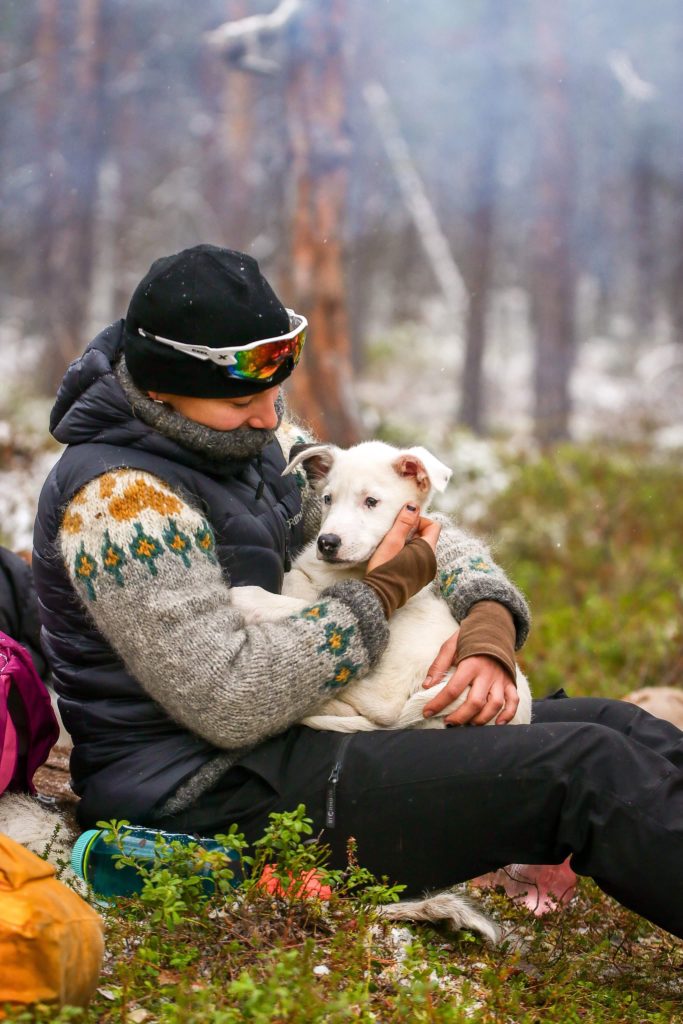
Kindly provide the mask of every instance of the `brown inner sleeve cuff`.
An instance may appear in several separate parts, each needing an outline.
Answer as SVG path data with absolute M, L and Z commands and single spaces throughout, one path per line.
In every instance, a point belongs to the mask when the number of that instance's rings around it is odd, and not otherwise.
M 514 681 L 516 677 L 516 665 L 514 656 L 516 631 L 512 615 L 506 607 L 494 601 L 481 601 L 472 606 L 468 614 L 461 623 L 456 652 L 456 666 L 466 658 L 474 656 L 488 656 L 496 658 L 508 672 Z
M 433 580 L 436 572 L 436 561 L 434 553 L 428 543 L 421 538 L 416 538 L 405 545 L 399 553 L 387 562 L 374 569 L 364 577 L 363 581 L 373 589 L 381 602 L 387 619 L 411 597 Z

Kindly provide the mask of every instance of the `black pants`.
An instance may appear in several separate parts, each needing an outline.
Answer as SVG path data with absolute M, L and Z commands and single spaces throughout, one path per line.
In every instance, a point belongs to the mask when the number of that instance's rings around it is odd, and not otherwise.
M 343 866 L 347 837 L 357 838 L 359 862 L 377 874 L 408 885 L 407 895 L 445 887 L 510 863 L 558 863 L 571 854 L 575 872 L 589 876 L 606 892 L 626 906 L 678 936 L 683 938 L 683 731 L 625 702 L 591 699 L 548 699 L 534 702 L 532 725 L 359 733 L 346 736 L 296 727 L 269 741 L 229 772 L 189 810 L 154 822 L 160 828 L 209 836 L 235 820 L 251 841 L 259 835 L 271 811 L 290 809 L 302 802 L 333 852 L 332 864 Z

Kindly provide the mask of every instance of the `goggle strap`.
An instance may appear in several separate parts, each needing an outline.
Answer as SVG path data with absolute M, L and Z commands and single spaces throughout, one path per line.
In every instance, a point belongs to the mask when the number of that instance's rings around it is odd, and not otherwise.
M 237 353 L 248 352 L 268 344 L 282 344 L 288 341 L 294 341 L 307 329 L 308 325 L 306 318 L 290 309 L 286 309 L 290 322 L 296 318 L 299 322 L 291 331 L 283 335 L 255 341 L 245 345 L 216 348 L 178 341 L 153 334 L 138 326 L 138 333 L 142 336 L 166 345 L 184 354 L 191 355 L 204 361 L 209 360 L 219 365 L 229 366 L 235 364 L 237 360 L 228 358 Z

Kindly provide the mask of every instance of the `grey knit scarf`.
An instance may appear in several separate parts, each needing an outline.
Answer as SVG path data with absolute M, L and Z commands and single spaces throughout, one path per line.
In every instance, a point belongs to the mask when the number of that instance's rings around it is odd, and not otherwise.
M 189 419 L 166 404 L 152 400 L 136 386 L 122 356 L 115 368 L 115 375 L 130 404 L 135 416 L 165 436 L 187 449 L 200 453 L 212 461 L 219 462 L 227 460 L 245 460 L 260 454 L 275 437 L 275 432 L 282 420 L 285 408 L 282 392 L 278 393 L 275 408 L 278 415 L 277 427 L 273 429 L 260 429 L 244 426 L 228 431 L 219 431 Z

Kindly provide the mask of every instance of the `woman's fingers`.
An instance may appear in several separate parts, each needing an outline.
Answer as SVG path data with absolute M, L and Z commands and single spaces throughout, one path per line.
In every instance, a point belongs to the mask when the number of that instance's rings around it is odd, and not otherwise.
M 441 681 L 446 673 L 453 665 L 457 646 L 457 641 L 458 633 L 456 632 L 442 644 L 436 657 L 427 670 L 427 675 L 422 685 L 425 688 L 429 688 L 435 685 Z
M 446 686 L 425 707 L 423 713 L 426 717 L 438 714 L 469 687 L 466 698 L 461 705 L 443 720 L 449 725 L 485 725 L 496 719 L 496 724 L 506 724 L 515 716 L 519 701 L 515 685 L 504 668 L 493 659 L 485 656 L 475 656 L 463 660 L 451 677 Z
M 411 503 L 406 503 L 399 512 L 392 526 L 378 546 L 368 563 L 368 572 L 387 562 L 397 555 L 410 540 L 417 536 L 426 541 L 434 552 L 441 530 L 441 525 L 421 516 L 419 506 Z
M 434 552 L 436 552 L 436 547 L 441 530 L 441 524 L 433 521 L 425 517 L 420 517 L 417 530 L 417 535 L 428 543 Z
M 503 725 L 509 723 L 516 713 L 519 705 L 519 696 L 516 685 L 509 677 L 506 672 L 506 679 L 504 685 L 505 706 L 496 720 L 496 725 Z
M 402 550 L 406 543 L 418 530 L 420 519 L 420 511 L 417 505 L 407 503 L 401 509 L 392 526 L 378 546 L 368 563 L 368 572 L 369 572 L 393 558 Z
M 423 713 L 425 717 L 430 717 L 441 712 L 444 708 L 459 696 L 472 682 L 471 675 L 466 666 L 467 658 L 456 670 L 443 688 L 425 707 Z M 435 684 L 441 679 L 434 679 Z
M 491 686 L 485 679 L 476 678 L 470 682 L 470 689 L 466 699 L 457 710 L 444 719 L 447 725 L 485 725 L 495 717 L 503 706 L 502 694 L 497 694 L 495 686 Z
M 476 706 L 483 700 L 480 710 L 469 719 L 469 724 L 475 726 L 486 725 L 502 712 L 505 706 L 505 700 L 504 689 L 502 680 L 497 681 L 491 686 L 484 680 L 474 682 L 473 687 L 477 693 Z M 453 723 L 450 715 L 446 720 L 447 724 L 458 724 L 457 717 Z M 451 717 L 456 718 L 457 712 Z

